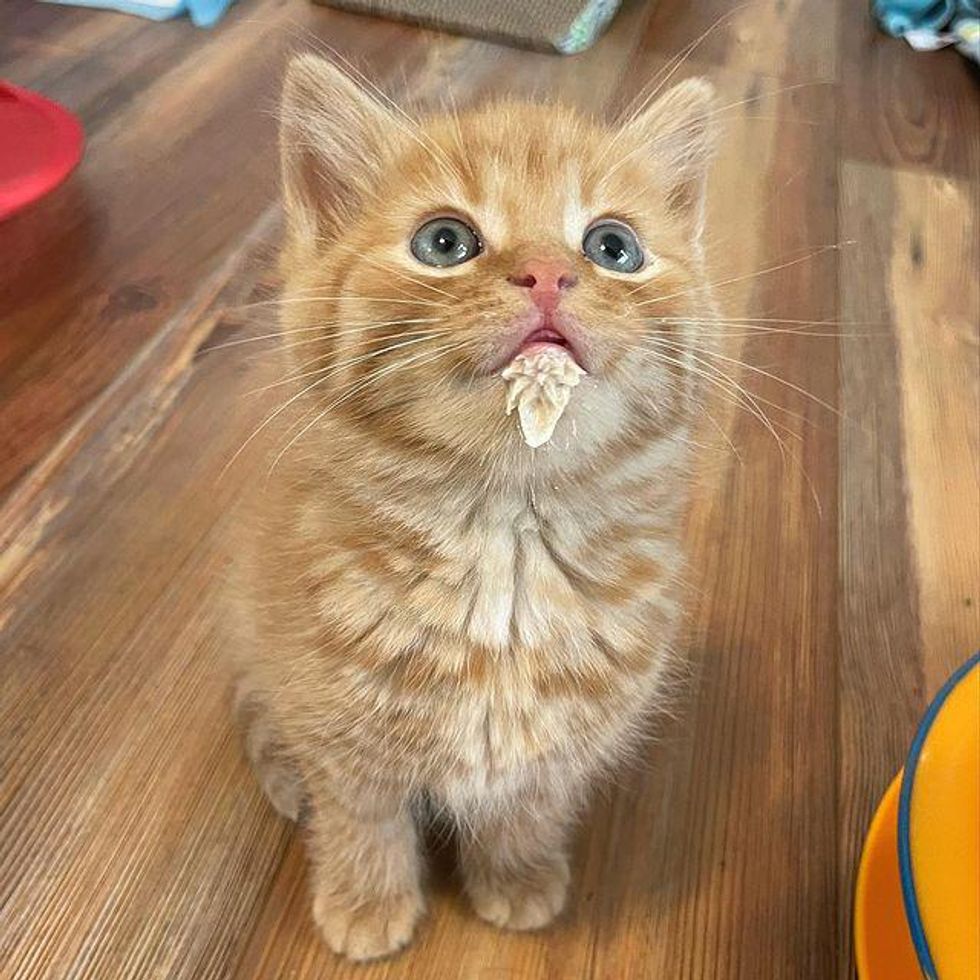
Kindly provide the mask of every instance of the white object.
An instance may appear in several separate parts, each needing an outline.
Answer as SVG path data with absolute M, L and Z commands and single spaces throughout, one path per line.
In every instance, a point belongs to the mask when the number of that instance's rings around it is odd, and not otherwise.
M 568 404 L 572 390 L 586 373 L 564 349 L 549 345 L 517 355 L 500 374 L 507 385 L 506 415 L 511 415 L 516 406 L 524 441 L 533 449 L 549 441 L 561 416 Z

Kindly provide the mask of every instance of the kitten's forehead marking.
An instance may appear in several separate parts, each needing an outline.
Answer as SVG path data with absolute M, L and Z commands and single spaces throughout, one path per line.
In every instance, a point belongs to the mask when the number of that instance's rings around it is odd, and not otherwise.
M 584 172 L 583 161 L 567 156 L 559 164 L 560 154 L 549 157 L 536 143 L 530 142 L 526 152 L 487 152 L 479 160 L 469 159 L 467 172 L 472 175 L 472 180 L 448 179 L 450 174 L 440 173 L 437 187 L 431 188 L 434 197 L 443 197 L 448 210 L 471 216 L 488 249 L 503 250 L 517 242 L 553 241 L 559 239 L 573 252 L 580 251 L 585 229 L 594 218 L 591 183 Z M 461 274 L 465 271 L 462 266 L 432 270 L 430 274 L 449 276 Z
M 579 250 L 584 229 L 589 219 L 588 207 L 584 200 L 580 169 L 575 161 L 568 161 L 564 167 L 536 180 L 532 188 L 522 174 L 502 166 L 499 160 L 491 160 L 484 173 L 484 198 L 471 212 L 481 221 L 481 229 L 489 245 L 502 248 L 517 240 L 553 239 L 556 234 L 573 250 Z
M 499 161 L 492 157 L 483 173 L 484 189 L 483 198 L 477 210 L 485 239 L 488 243 L 499 247 L 508 234 L 508 224 L 506 216 L 507 182 Z

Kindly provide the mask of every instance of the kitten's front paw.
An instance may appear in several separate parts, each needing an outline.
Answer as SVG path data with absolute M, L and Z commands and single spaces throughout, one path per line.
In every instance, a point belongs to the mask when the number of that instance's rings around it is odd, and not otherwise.
M 498 927 L 520 930 L 534 930 L 548 925 L 564 908 L 570 877 L 567 861 L 563 860 L 541 869 L 524 869 L 520 875 L 504 876 L 498 874 L 473 876 L 468 878 L 466 886 L 475 912 L 484 920 Z
M 370 960 L 390 955 L 405 947 L 411 941 L 416 923 L 425 909 L 420 894 L 408 892 L 382 898 L 353 900 L 351 905 L 339 905 L 335 896 L 316 896 L 312 912 L 326 942 L 334 952 L 357 961 Z

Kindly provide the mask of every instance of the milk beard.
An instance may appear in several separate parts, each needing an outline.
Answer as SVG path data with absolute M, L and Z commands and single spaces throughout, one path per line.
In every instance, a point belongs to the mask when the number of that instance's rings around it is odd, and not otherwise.
M 517 355 L 500 374 L 507 385 L 506 415 L 510 416 L 517 407 L 521 431 L 527 445 L 536 448 L 548 442 L 570 399 L 572 390 L 586 373 L 565 349 L 551 345 Z

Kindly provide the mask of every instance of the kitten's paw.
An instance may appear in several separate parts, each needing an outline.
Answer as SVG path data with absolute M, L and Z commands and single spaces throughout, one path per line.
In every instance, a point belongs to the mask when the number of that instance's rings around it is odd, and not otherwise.
M 467 881 L 467 890 L 476 913 L 484 920 L 498 927 L 520 930 L 539 929 L 549 924 L 563 909 L 567 895 L 570 876 L 567 861 L 563 860 L 545 868 L 528 870 L 520 875 L 504 877 L 498 875 L 473 877 Z
M 339 904 L 334 896 L 316 898 L 313 907 L 314 918 L 327 944 L 336 953 L 357 961 L 371 960 L 393 954 L 408 945 L 412 938 L 416 924 L 424 910 L 424 903 L 420 894 L 407 892 L 393 896 L 363 901 L 353 907 Z

